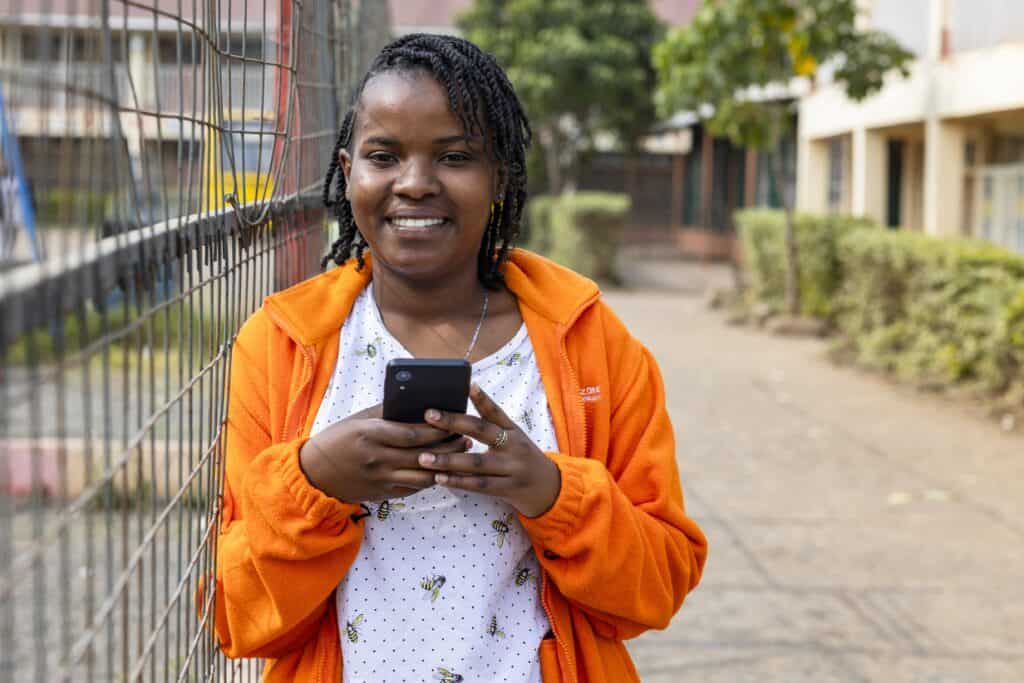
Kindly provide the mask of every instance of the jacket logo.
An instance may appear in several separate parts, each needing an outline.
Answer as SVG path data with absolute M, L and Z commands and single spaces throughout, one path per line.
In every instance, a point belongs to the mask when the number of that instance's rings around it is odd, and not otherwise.
M 580 389 L 580 397 L 585 402 L 593 402 L 601 399 L 601 387 L 598 385 L 593 385 L 591 386 L 586 386 Z

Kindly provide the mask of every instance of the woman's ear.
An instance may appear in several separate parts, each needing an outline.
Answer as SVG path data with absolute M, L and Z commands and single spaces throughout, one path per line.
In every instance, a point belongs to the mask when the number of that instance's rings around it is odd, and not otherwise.
M 351 186 L 350 182 L 352 161 L 351 156 L 347 150 L 343 148 L 338 151 L 338 164 L 344 175 L 345 181 L 345 199 L 350 201 L 350 190 Z

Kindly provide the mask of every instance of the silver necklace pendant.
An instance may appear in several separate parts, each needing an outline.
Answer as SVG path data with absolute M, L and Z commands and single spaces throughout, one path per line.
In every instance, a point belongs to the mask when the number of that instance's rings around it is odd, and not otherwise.
M 489 292 L 485 287 L 483 290 L 484 298 L 481 309 L 481 314 L 473 334 L 469 345 L 462 359 L 468 361 L 471 354 L 476 344 L 488 311 L 489 297 Z M 379 318 L 382 324 L 385 324 L 382 309 L 371 292 L 371 298 L 378 313 Z M 447 342 L 434 328 L 429 328 L 443 341 L 450 346 L 450 342 Z
M 482 306 L 481 315 L 474 332 L 467 350 L 463 358 L 464 360 L 468 360 L 477 342 L 484 321 L 487 313 L 489 298 L 489 293 L 486 288 L 483 290 L 484 294 L 484 300 Z

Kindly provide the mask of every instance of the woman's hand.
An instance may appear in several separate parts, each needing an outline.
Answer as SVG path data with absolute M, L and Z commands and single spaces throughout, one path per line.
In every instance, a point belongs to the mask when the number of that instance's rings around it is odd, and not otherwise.
M 440 430 L 463 434 L 492 447 L 484 453 L 443 452 L 434 448 L 419 455 L 419 466 L 437 471 L 435 482 L 444 486 L 482 493 L 505 500 L 526 517 L 536 517 L 550 509 L 561 491 L 561 477 L 559 469 L 477 384 L 473 384 L 469 395 L 481 417 L 431 410 L 426 413 L 426 421 Z
M 448 443 L 438 444 L 449 435 L 449 431 L 423 424 L 408 424 L 384 420 L 381 416 L 381 406 L 377 405 L 350 416 L 332 425 L 305 443 L 300 452 L 300 465 L 310 483 L 328 495 L 345 502 L 356 503 L 408 496 L 434 484 L 434 473 L 420 468 L 418 458 L 426 446 L 439 453 L 463 451 L 470 447 L 471 442 L 463 437 Z

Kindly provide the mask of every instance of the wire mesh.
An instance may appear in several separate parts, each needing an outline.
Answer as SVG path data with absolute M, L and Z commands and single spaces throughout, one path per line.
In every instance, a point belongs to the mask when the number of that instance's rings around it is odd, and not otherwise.
M 229 662 L 220 655 L 211 630 L 212 589 L 197 598 L 200 582 L 213 575 L 231 344 L 238 328 L 269 293 L 316 273 L 331 229 L 320 202 L 321 179 L 331 152 L 340 109 L 360 67 L 350 47 L 359 28 L 348 1 L 252 0 L 0 0 L 0 114 L 5 134 L 0 170 L 8 188 L 0 222 L 0 590 L 0 681 L 256 680 L 258 662 Z

